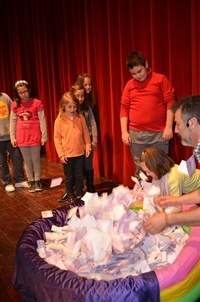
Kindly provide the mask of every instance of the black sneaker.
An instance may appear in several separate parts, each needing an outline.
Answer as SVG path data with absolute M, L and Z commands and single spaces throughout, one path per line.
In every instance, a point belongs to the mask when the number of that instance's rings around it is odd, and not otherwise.
M 36 180 L 38 181 L 35 181 L 35 190 L 36 192 L 40 192 L 43 191 L 43 187 L 40 180 Z
M 70 204 L 74 202 L 75 200 L 74 195 L 69 194 L 66 192 L 62 197 L 57 200 L 61 203 L 64 202 L 68 202 Z
M 68 201 L 68 196 L 67 192 L 57 200 L 60 202 L 60 203 Z
M 29 192 L 34 193 L 35 191 L 35 181 L 28 181 L 28 187 L 29 185 L 28 190 Z

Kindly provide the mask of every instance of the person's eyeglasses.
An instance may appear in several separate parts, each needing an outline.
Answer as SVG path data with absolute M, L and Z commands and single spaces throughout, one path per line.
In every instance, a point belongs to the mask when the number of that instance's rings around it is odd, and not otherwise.
M 23 95 L 29 92 L 27 91 L 29 90 L 25 90 L 22 92 L 18 92 L 19 95 Z

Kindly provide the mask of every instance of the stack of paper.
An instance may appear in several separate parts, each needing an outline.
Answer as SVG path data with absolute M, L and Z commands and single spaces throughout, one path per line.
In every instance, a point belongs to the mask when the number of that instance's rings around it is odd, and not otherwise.
M 188 235 L 184 233 L 181 227 L 166 228 L 167 230 L 161 234 L 155 235 L 146 234 L 143 229 L 143 222 L 148 214 L 146 209 L 136 213 L 130 209 L 130 205 L 134 200 L 136 192 L 123 186 L 118 186 L 110 195 L 104 194 L 100 197 L 96 194 L 88 194 L 84 195 L 85 205 L 79 208 L 79 217 L 76 216 L 77 210 L 72 208 L 67 214 L 69 219 L 66 226 L 58 227 L 53 225 L 51 231 L 44 233 L 44 241 L 38 241 L 38 254 L 49 263 L 54 265 L 62 269 L 71 270 L 81 276 L 91 278 L 109 280 L 130 275 L 135 275 L 149 271 L 172 263 L 188 239 Z M 148 204 L 149 197 L 146 195 L 146 204 Z M 148 207 L 152 208 L 152 204 Z

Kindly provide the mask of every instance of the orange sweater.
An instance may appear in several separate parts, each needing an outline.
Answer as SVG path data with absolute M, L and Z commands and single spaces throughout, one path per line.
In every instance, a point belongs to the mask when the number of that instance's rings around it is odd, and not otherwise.
M 90 136 L 86 122 L 84 116 L 78 113 L 72 121 L 66 114 L 62 118 L 59 113 L 56 119 L 54 125 L 54 142 L 57 153 L 60 159 L 62 156 L 69 157 L 76 157 L 85 154 L 85 151 L 91 151 L 91 143 Z

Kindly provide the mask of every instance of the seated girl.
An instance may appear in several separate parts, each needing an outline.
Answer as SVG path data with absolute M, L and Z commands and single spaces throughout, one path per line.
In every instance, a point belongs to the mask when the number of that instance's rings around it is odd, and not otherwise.
M 191 192 L 195 190 L 200 187 L 200 170 L 196 169 L 191 176 L 188 175 L 178 170 L 178 165 L 174 163 L 173 159 L 166 154 L 165 152 L 160 149 L 156 148 L 146 148 L 141 154 L 139 158 L 139 163 L 141 168 L 147 176 L 151 178 L 153 184 L 160 187 L 160 196 L 167 195 L 179 196 L 185 193 Z

